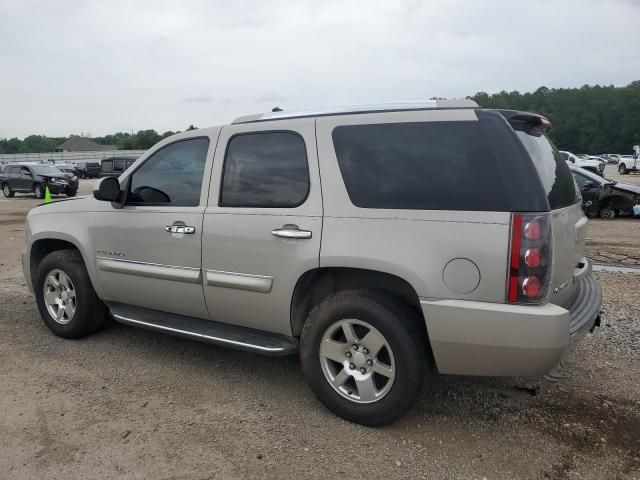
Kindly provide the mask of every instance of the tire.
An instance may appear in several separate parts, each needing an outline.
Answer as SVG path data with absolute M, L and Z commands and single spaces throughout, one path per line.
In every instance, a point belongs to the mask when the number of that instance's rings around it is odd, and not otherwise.
M 77 193 L 77 189 L 67 189 L 65 193 L 67 197 L 75 197 Z
M 33 192 L 34 192 L 36 198 L 40 199 L 44 198 L 45 194 L 45 191 L 41 184 L 37 183 L 36 183 L 33 188 Z
M 623 163 L 624 164 L 619 164 L 618 169 L 619 174 L 628 174 L 629 172 L 627 169 L 625 164 Z
M 600 218 L 609 220 L 614 219 L 616 215 L 615 211 L 612 207 L 608 206 L 606 206 L 600 210 L 599 214 Z
M 388 424 L 404 415 L 419 398 L 423 386 L 432 374 L 433 370 L 424 324 L 409 308 L 373 291 L 363 290 L 344 290 L 331 295 L 321 301 L 310 313 L 301 333 L 300 354 L 301 364 L 306 379 L 314 393 L 327 408 L 344 419 L 369 426 Z M 381 336 L 385 344 L 376 355 L 366 350 L 368 343 L 373 351 L 373 343 L 367 341 L 367 334 L 372 333 L 377 340 Z M 342 324 L 350 321 L 358 351 L 346 338 Z M 383 364 L 390 365 L 385 375 L 371 373 L 373 369 Z M 334 349 L 320 349 L 327 339 L 334 339 L 331 343 Z M 320 354 L 330 350 L 338 361 L 330 360 Z M 347 380 L 334 387 L 330 378 Z M 373 391 L 358 385 L 374 384 Z
M 3 184 L 2 189 L 3 193 L 6 198 L 10 198 L 14 197 L 15 193 L 15 192 L 12 191 L 9 184 L 8 183 L 4 183 L 6 184 Z
M 108 309 L 97 296 L 93 288 L 81 256 L 77 250 L 66 249 L 53 252 L 44 257 L 37 268 L 34 283 L 34 290 L 39 311 L 46 326 L 57 336 L 73 339 L 84 337 L 100 329 L 105 323 L 108 317 Z M 52 275 L 62 288 L 59 292 L 53 288 L 53 283 L 49 280 Z M 45 300 L 45 290 L 54 295 Z M 47 303 L 53 299 L 59 303 L 48 306 Z M 59 313 L 63 309 L 62 314 L 56 319 L 53 312 Z M 68 280 L 64 280 L 62 275 L 66 275 Z M 60 304 L 66 300 L 67 305 Z M 67 287 L 65 292 L 65 283 Z

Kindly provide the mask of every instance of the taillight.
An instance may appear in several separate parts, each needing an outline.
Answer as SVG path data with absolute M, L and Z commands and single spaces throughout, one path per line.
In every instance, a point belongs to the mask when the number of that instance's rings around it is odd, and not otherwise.
M 508 292 L 507 296 L 510 303 L 543 303 L 546 299 L 550 284 L 552 247 L 551 240 L 551 213 L 514 213 L 511 220 L 511 240 L 509 256 L 509 274 L 507 286 Z

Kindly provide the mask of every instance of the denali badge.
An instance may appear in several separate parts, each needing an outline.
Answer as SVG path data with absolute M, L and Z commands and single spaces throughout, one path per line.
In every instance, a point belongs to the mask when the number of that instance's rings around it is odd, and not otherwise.
M 127 256 L 123 253 L 116 251 L 110 251 L 97 249 L 96 252 L 97 255 L 111 256 L 120 257 L 124 257 Z

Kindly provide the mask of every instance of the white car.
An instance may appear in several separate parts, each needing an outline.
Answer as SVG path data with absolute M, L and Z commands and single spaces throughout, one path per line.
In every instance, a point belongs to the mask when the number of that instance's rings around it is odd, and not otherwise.
M 601 176 L 604 171 L 606 163 L 604 161 L 591 158 L 584 158 L 567 151 L 560 151 L 561 155 L 567 163 L 583 168 Z
M 619 158 L 618 167 L 618 173 L 623 174 L 634 173 L 640 171 L 640 158 L 636 158 L 632 155 L 624 155 Z

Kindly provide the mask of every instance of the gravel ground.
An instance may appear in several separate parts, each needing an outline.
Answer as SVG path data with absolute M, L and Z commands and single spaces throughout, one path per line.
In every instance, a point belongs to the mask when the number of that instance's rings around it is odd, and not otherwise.
M 35 304 L 22 279 L 18 260 L 24 234 L 24 214 L 35 202 L 27 196 L 0 202 L 0 332 L 0 478 L 34 479 L 135 478 L 187 479 L 240 478 L 337 478 L 524 479 L 537 478 L 640 479 L 640 304 L 636 301 L 640 276 L 598 272 L 604 292 L 603 326 L 570 351 L 550 377 L 527 379 L 440 376 L 425 392 L 420 402 L 405 418 L 390 426 L 374 429 L 351 424 L 332 415 L 314 397 L 304 383 L 297 358 L 265 358 L 116 324 L 93 336 L 75 342 L 54 337 L 41 322 Z M 640 243 L 640 221 L 620 227 L 632 242 Z M 602 228 L 620 224 L 616 219 Z M 594 226 L 589 237 L 597 238 Z M 84 192 L 91 185 L 83 181 Z

